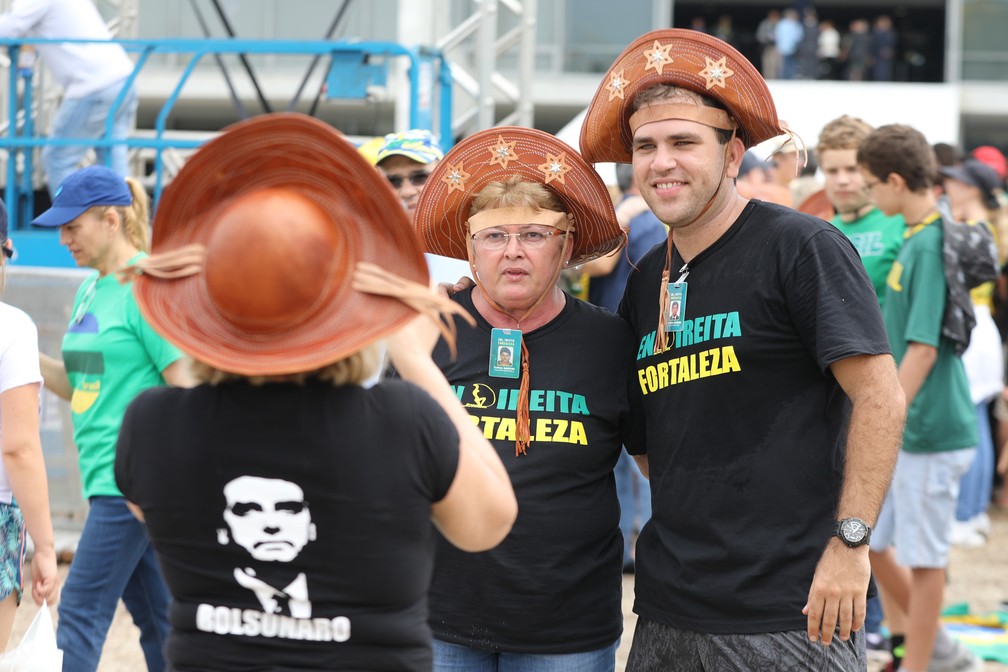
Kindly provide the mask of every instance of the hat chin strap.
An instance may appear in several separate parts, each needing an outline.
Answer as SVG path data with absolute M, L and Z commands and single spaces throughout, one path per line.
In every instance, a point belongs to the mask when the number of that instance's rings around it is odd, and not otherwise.
M 668 347 L 667 318 L 670 300 L 668 289 L 672 264 L 673 231 L 670 227 L 665 263 L 663 267 L 659 298 L 659 318 L 653 354 L 659 354 L 665 351 Z M 731 150 L 732 141 L 737 137 L 733 128 L 731 137 L 727 143 L 723 158 L 722 176 L 716 188 L 701 211 L 693 221 L 700 219 L 713 205 L 720 191 L 724 185 L 729 161 L 727 156 Z
M 700 104 L 690 103 L 656 102 L 644 106 L 633 113 L 627 121 L 632 135 L 643 125 L 657 121 L 674 120 L 683 120 L 696 122 L 717 129 L 735 132 L 737 125 L 725 110 Z
M 516 412 L 515 453 L 516 457 L 527 453 L 527 449 L 531 442 L 530 421 L 530 397 L 529 354 L 524 336 L 521 340 L 521 370 Z M 513 319 L 520 331 L 522 321 L 535 311 L 556 287 L 557 282 L 564 268 L 566 252 L 570 240 L 569 236 L 564 239 L 564 252 L 559 256 L 557 266 L 554 270 L 550 281 L 532 305 L 519 318 L 501 306 L 483 289 L 474 264 L 474 253 L 471 235 L 466 238 L 470 267 L 475 282 L 484 300 L 496 311 Z M 573 234 L 573 215 L 566 213 L 554 213 L 561 216 L 553 220 L 559 224 L 565 219 L 569 226 L 565 230 Z M 482 212 L 469 219 L 471 223 Z M 502 221 L 494 225 L 502 225 L 507 223 Z M 494 209 L 483 212 L 492 213 Z M 514 210 L 509 208 L 496 210 Z M 514 218 L 509 222 L 514 224 Z

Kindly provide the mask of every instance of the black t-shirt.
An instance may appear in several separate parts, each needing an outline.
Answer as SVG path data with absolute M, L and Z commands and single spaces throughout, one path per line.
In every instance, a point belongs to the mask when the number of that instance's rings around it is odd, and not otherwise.
M 636 385 L 643 398 L 654 512 L 637 543 L 635 611 L 642 616 L 688 630 L 715 633 L 751 633 L 805 629 L 802 611 L 818 559 L 831 536 L 841 484 L 850 402 L 828 369 L 832 362 L 855 355 L 890 352 L 875 293 L 854 248 L 843 234 L 825 222 L 779 206 L 752 201 L 724 235 L 692 261 L 686 283 L 685 324 L 666 352 L 654 356 L 661 274 L 668 245 L 661 245 L 647 254 L 630 277 L 619 313 L 629 321 L 637 339 Z M 671 268 L 674 283 L 684 262 L 676 251 Z
M 458 434 L 440 407 L 414 385 L 392 380 L 368 389 L 313 382 L 306 385 L 228 383 L 191 389 L 155 388 L 138 396 L 125 415 L 116 455 L 116 480 L 124 495 L 142 508 L 172 598 L 167 658 L 178 671 L 429 670 L 432 664 L 426 596 L 433 566 L 434 536 L 429 507 L 445 495 L 454 478 L 458 461 Z
M 454 362 L 442 341 L 432 355 L 475 422 L 495 446 L 509 474 L 519 505 L 518 517 L 509 536 L 495 549 L 477 554 L 463 553 L 440 538 L 430 601 L 433 636 L 446 641 L 485 650 L 531 653 L 566 653 L 593 650 L 615 642 L 622 630 L 621 598 L 622 538 L 618 527 L 619 509 L 612 472 L 624 441 L 632 446 L 627 381 L 633 362 L 631 334 L 626 324 L 612 313 L 567 296 L 563 311 L 547 324 L 523 336 L 529 351 L 531 443 L 524 455 L 516 457 L 514 436 L 519 380 L 489 377 L 490 326 L 473 307 L 471 290 L 454 297 L 479 322 L 475 329 L 459 322 L 458 355 Z

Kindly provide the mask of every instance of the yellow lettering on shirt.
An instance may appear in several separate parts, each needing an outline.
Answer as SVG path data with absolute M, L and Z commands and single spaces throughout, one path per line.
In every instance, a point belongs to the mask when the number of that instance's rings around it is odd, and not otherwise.
M 740 372 L 741 367 L 733 346 L 724 346 L 674 358 L 638 369 L 638 377 L 642 393 L 646 395 L 676 384 L 686 383 L 708 377 Z
M 903 266 L 897 261 L 893 263 L 887 276 L 886 284 L 894 291 L 899 292 L 903 291 L 900 281 L 903 268 Z

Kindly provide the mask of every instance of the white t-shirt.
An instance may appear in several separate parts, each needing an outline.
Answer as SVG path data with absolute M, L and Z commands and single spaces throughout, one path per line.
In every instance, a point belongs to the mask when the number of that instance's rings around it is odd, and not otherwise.
M 42 382 L 39 363 L 37 330 L 31 319 L 21 310 L 0 302 L 0 394 L 17 387 Z M 11 486 L 2 462 L 0 462 L 0 502 L 10 504 L 12 497 Z M 0 423 L 0 437 L 3 428 Z
M 1003 387 L 1002 374 L 1004 366 L 1000 334 L 988 306 L 974 304 L 974 311 L 977 322 L 971 333 L 970 344 L 962 356 L 962 360 L 970 386 L 971 396 L 974 405 L 991 399 L 1000 393 Z
M 106 88 L 125 79 L 133 71 L 133 63 L 121 45 L 110 43 L 54 43 L 35 45 L 43 61 L 63 88 L 65 98 L 80 98 Z M 98 40 L 110 40 L 112 36 L 92 0 L 14 0 L 11 10 L 0 16 L 0 38 L 29 37 L 51 39 L 60 38 Z
M 430 276 L 433 281 L 438 284 L 443 283 L 455 284 L 460 278 L 472 276 L 472 272 L 468 261 L 426 253 L 425 256 L 427 263 Z

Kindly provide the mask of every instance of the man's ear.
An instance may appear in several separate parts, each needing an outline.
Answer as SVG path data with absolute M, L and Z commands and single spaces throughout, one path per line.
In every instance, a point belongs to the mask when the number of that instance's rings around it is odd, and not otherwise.
M 906 181 L 903 176 L 895 172 L 891 172 L 886 177 L 885 182 L 895 189 L 905 189 L 907 185 Z
M 726 149 L 727 153 L 726 177 L 733 179 L 737 179 L 742 161 L 746 151 L 743 141 L 737 136 L 733 136 Z

